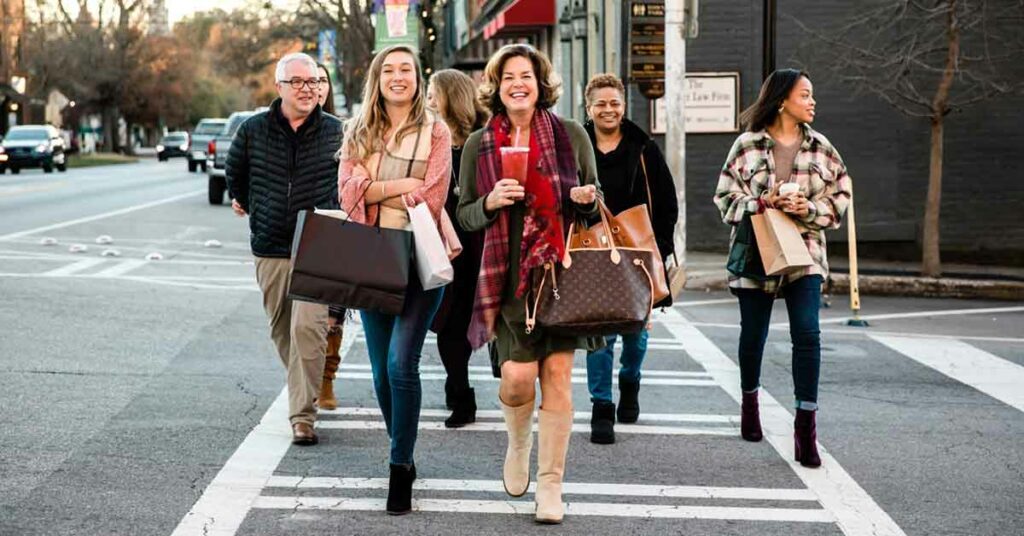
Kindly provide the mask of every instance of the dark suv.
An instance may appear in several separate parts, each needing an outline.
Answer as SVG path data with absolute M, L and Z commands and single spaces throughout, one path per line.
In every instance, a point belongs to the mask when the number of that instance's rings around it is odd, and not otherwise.
M 48 125 L 22 125 L 12 127 L 8 132 L 0 148 L 0 175 L 10 168 L 13 174 L 19 173 L 22 168 L 31 168 L 40 167 L 47 173 L 52 173 L 54 168 L 61 172 L 66 171 L 66 163 L 65 142 L 57 129 Z
M 171 132 L 164 136 L 164 137 L 156 147 L 159 161 L 165 161 L 172 157 L 188 157 L 189 141 L 188 134 L 184 132 Z

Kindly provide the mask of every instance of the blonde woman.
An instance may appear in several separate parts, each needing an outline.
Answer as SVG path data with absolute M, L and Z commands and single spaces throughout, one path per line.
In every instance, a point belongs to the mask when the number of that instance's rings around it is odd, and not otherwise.
M 502 374 L 499 395 L 509 439 L 503 473 L 506 492 L 514 497 L 525 494 L 529 485 L 530 456 L 536 380 L 540 380 L 542 399 L 538 420 L 538 460 L 535 520 L 541 523 L 561 523 L 564 513 L 561 492 L 567 450 L 573 421 L 571 377 L 575 349 L 595 350 L 604 342 L 597 338 L 558 336 L 539 327 L 526 332 L 524 298 L 528 290 L 531 272 L 549 262 L 559 262 L 565 250 L 565 232 L 576 213 L 593 214 L 597 209 L 597 173 L 594 152 L 585 130 L 576 122 L 558 117 L 550 111 L 560 95 L 560 84 L 548 58 L 529 45 L 520 44 L 503 46 L 488 62 L 479 98 L 495 116 L 485 128 L 473 133 L 465 144 L 460 171 L 459 221 L 466 230 L 485 230 L 483 256 L 469 337 L 474 349 L 494 339 Z M 505 170 L 499 149 L 511 146 L 528 148 L 528 160 L 518 179 L 511 159 Z
M 364 90 L 362 112 L 347 124 L 339 170 L 339 191 L 342 205 L 354 221 L 371 225 L 377 223 L 386 228 L 405 228 L 409 221 L 406 207 L 426 203 L 437 224 L 442 219 L 451 173 L 451 138 L 447 126 L 426 109 L 421 71 L 415 52 L 407 46 L 393 46 L 379 52 L 370 65 Z M 422 393 L 418 368 L 424 338 L 442 299 L 443 289 L 423 290 L 415 269 L 411 269 L 403 310 L 399 317 L 370 311 L 361 312 L 377 398 L 390 438 L 390 481 L 386 509 L 389 514 L 399 515 L 411 512 L 411 488 L 416 476 L 413 454 L 416 439 Z
M 443 301 L 432 328 L 437 334 L 437 347 L 447 375 L 445 385 L 446 403 L 453 413 L 445 422 L 445 427 L 458 428 L 475 421 L 476 411 L 475 393 L 469 383 L 468 366 L 472 351 L 467 335 L 472 315 L 472 307 L 468 306 L 474 299 L 483 246 L 483 232 L 468 232 L 456 223 L 455 230 L 463 246 L 463 252 L 453 262 L 455 273 L 454 280 L 446 289 Z M 445 207 L 450 218 L 457 219 L 459 165 L 465 141 L 472 132 L 483 127 L 491 114 L 476 99 L 477 86 L 470 77 L 458 70 L 447 69 L 436 72 L 431 76 L 427 91 L 428 107 L 438 113 L 452 132 L 452 149 L 453 179 Z

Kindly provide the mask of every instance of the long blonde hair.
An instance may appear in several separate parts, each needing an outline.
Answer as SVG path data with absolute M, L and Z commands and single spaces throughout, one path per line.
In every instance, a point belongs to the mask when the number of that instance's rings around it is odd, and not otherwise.
M 439 114 L 451 130 L 453 141 L 464 142 L 474 130 L 482 128 L 489 118 L 491 113 L 476 99 L 477 88 L 472 78 L 460 71 L 452 69 L 446 69 L 435 72 L 430 78 L 430 85 L 433 89 L 434 96 Z
M 362 108 L 359 115 L 348 121 L 344 140 L 340 153 L 342 159 L 363 161 L 370 155 L 384 149 L 384 133 L 393 126 L 386 112 L 385 101 L 380 90 L 380 81 L 384 62 L 388 55 L 395 52 L 406 52 L 412 57 L 416 74 L 417 86 L 413 99 L 409 118 L 394 139 L 399 143 L 404 136 L 416 132 L 426 120 L 425 85 L 418 57 L 411 47 L 404 45 L 394 45 L 381 50 L 373 59 L 369 68 L 363 92 Z

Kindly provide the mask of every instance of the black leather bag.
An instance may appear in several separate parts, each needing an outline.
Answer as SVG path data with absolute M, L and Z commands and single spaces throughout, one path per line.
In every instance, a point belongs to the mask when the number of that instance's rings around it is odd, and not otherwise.
M 766 274 L 757 244 L 750 215 L 746 214 L 743 219 L 736 227 L 736 234 L 729 255 L 727 263 L 727 271 L 736 276 L 761 281 L 770 279 Z
M 292 268 L 289 297 L 293 299 L 340 306 L 350 309 L 368 310 L 394 315 L 401 314 L 410 274 L 412 253 L 412 232 L 371 226 L 318 214 L 308 210 L 299 213 L 292 248 Z

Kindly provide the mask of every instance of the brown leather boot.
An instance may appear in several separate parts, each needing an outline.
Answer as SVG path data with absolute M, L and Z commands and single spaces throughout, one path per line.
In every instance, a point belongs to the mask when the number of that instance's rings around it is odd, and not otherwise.
M 333 384 L 341 359 L 339 353 L 342 340 L 342 327 L 339 325 L 329 328 L 327 336 L 327 349 L 325 359 L 325 365 L 322 383 L 317 403 L 321 409 L 330 410 L 336 409 L 338 405 L 333 389 Z

